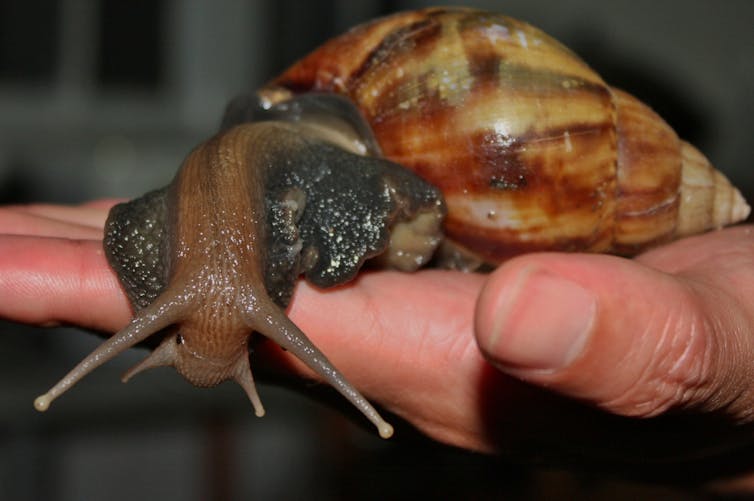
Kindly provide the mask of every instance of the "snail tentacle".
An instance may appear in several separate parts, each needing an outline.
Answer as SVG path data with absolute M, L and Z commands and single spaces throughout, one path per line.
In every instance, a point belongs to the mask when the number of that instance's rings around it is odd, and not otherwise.
M 178 355 L 176 350 L 177 340 L 177 334 L 165 337 L 159 345 L 146 357 L 140 362 L 131 368 L 122 375 L 121 380 L 124 383 L 128 382 L 133 376 L 153 368 L 168 366 L 174 366 Z
M 244 390 L 253 406 L 256 417 L 263 417 L 265 414 L 265 410 L 258 393 L 253 377 L 250 366 L 249 357 L 247 353 L 243 353 L 239 358 L 233 378 Z
M 85 376 L 101 365 L 156 333 L 173 324 L 181 318 L 191 306 L 190 297 L 186 296 L 182 301 L 173 297 L 158 299 L 153 303 L 139 312 L 126 327 L 102 343 L 47 392 L 35 399 L 34 406 L 39 411 L 45 411 L 54 400 L 73 386 Z
M 371 421 L 376 426 L 381 437 L 388 438 L 393 434 L 393 427 L 383 419 L 377 411 L 346 379 L 327 358 L 291 320 L 280 310 L 276 308 L 267 310 L 267 314 L 260 319 L 257 311 L 248 312 L 247 320 L 254 330 L 264 335 L 295 356 L 339 392 Z

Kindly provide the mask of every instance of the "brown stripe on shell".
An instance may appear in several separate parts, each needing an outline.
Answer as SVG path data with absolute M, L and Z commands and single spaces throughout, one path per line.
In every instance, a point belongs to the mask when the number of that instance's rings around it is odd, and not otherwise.
M 431 18 L 425 18 L 394 30 L 387 34 L 370 52 L 364 60 L 349 76 L 345 84 L 347 88 L 351 89 L 367 84 L 361 79 L 371 73 L 381 71 L 381 66 L 387 64 L 396 65 L 414 58 L 420 58 L 431 53 L 432 48 L 438 41 L 442 34 L 442 26 Z
M 617 111 L 618 148 L 619 158 L 618 181 L 618 205 L 616 217 L 615 249 L 620 252 L 631 253 L 635 247 L 650 242 L 659 242 L 670 239 L 675 232 L 679 203 L 679 191 L 681 176 L 681 158 L 679 152 L 680 142 L 673 130 L 649 108 L 625 92 L 615 89 L 613 93 Z
M 567 54 L 569 61 L 576 57 L 556 41 L 520 22 L 500 16 L 491 16 L 485 13 L 476 13 L 458 21 L 458 29 L 464 48 L 464 52 L 468 65 L 468 72 L 474 83 L 474 88 L 487 85 L 501 86 L 507 89 L 518 90 L 540 95 L 559 94 L 580 91 L 606 94 L 608 92 L 603 80 L 583 63 L 573 64 L 578 70 L 571 74 L 559 58 L 552 57 L 553 48 L 560 55 Z M 514 55 L 521 50 L 521 41 L 514 34 L 526 32 L 532 38 L 540 41 L 536 48 L 526 48 L 526 59 L 520 59 Z M 543 57 L 537 57 L 535 52 L 541 52 Z M 499 35 L 499 30 L 503 30 L 504 36 Z M 543 44 L 546 50 L 538 50 Z
M 498 179 L 504 184 L 521 184 L 520 175 L 537 174 L 537 169 L 521 168 L 519 154 L 524 152 L 532 158 L 540 146 L 557 147 L 548 160 L 549 170 L 558 171 L 564 159 L 588 156 L 590 152 L 578 149 L 578 143 L 604 137 L 612 154 L 614 151 L 611 111 L 608 98 L 598 94 L 585 94 L 579 99 L 570 92 L 562 97 L 551 96 L 554 106 L 536 107 L 543 100 L 537 96 L 511 93 L 500 94 L 499 89 L 488 89 L 488 92 L 479 91 L 470 96 L 462 109 L 451 107 L 418 106 L 393 117 L 380 117 L 373 121 L 373 127 L 386 155 L 398 162 L 415 168 L 418 173 L 452 190 L 455 185 L 477 190 L 496 184 L 494 178 Z M 528 179 L 525 183 L 536 184 L 536 179 Z M 542 110 L 558 110 L 553 114 Z
M 604 146 L 604 138 L 612 132 L 612 124 L 604 122 L 597 124 L 574 124 L 566 128 L 532 132 L 514 137 L 505 136 L 491 130 L 481 131 L 470 139 L 472 144 L 476 169 L 472 178 L 472 186 L 476 191 L 495 190 L 521 190 L 526 188 L 535 189 L 549 185 L 545 175 L 554 181 L 562 181 L 563 174 L 573 170 L 572 165 L 578 162 L 579 178 L 588 180 L 588 185 L 594 184 L 587 174 L 594 165 L 583 167 L 584 155 L 592 152 Z M 609 158 L 603 158 L 598 161 L 604 163 L 609 162 Z M 609 168 L 607 164 L 602 170 Z
M 472 11 L 463 16 L 458 16 L 454 20 L 458 25 L 458 30 L 470 44 L 485 44 L 496 48 L 501 54 L 505 54 L 505 62 L 514 66 L 527 67 L 537 70 L 549 69 L 560 75 L 569 75 L 576 79 L 602 85 L 602 79 L 585 63 L 569 49 L 556 40 L 540 30 L 522 21 L 492 13 L 477 11 Z
M 487 25 L 487 19 L 482 17 L 477 12 L 458 20 L 454 27 L 460 36 L 464 55 L 467 62 L 467 69 L 470 80 L 473 84 L 472 89 L 488 86 L 495 86 L 499 85 L 500 68 L 505 59 L 504 51 L 500 51 L 497 45 L 497 39 L 479 28 L 480 21 Z M 498 26 L 500 30 L 509 31 L 507 18 L 495 20 L 490 26 Z
M 466 249 L 473 249 L 473 253 L 488 263 L 498 263 L 520 254 L 532 252 L 547 251 L 554 251 L 573 252 L 577 251 L 602 252 L 610 248 L 611 229 L 603 227 L 602 231 L 579 237 L 570 236 L 557 238 L 530 240 L 522 239 L 520 233 L 514 230 L 502 231 L 493 231 L 487 228 L 469 227 L 456 221 L 448 221 L 445 228 L 446 234 L 450 240 Z
M 573 134 L 568 152 L 562 140 L 556 140 L 557 133 L 541 139 L 528 138 L 527 146 L 513 146 L 507 153 L 503 147 L 499 152 L 509 156 L 506 163 L 494 158 L 485 166 L 474 165 L 476 175 L 486 167 L 492 170 L 515 166 L 508 174 L 515 176 L 526 171 L 526 183 L 519 183 L 514 190 L 504 191 L 484 183 L 488 179 L 470 176 L 480 184 L 476 190 L 466 183 L 459 188 L 443 186 L 449 210 L 446 227 L 451 237 L 466 245 L 481 239 L 498 241 L 500 245 L 488 246 L 484 252 L 487 259 L 496 262 L 510 255 L 524 241 L 526 249 L 569 248 L 568 242 L 575 242 L 583 250 L 604 251 L 610 247 L 615 206 L 614 133 L 609 124 L 603 124 L 603 129 L 587 127 L 584 134 Z
M 347 79 L 354 74 L 377 45 L 390 33 L 408 24 L 419 21 L 425 17 L 422 11 L 402 13 L 378 19 L 355 27 L 343 34 L 328 41 L 290 67 L 270 84 L 285 87 L 295 92 L 326 91 L 344 93 Z
M 442 97 L 432 90 L 431 78 L 433 73 L 431 66 L 425 66 L 436 60 L 437 45 L 442 41 L 442 25 L 425 21 L 419 26 L 413 24 L 390 35 L 384 46 L 381 44 L 358 70 L 356 74 L 350 75 L 347 80 L 347 94 L 358 103 L 369 120 L 377 120 L 400 113 L 408 107 L 414 106 L 424 100 L 423 104 L 426 108 L 426 101 Z
M 476 88 L 472 94 L 458 89 L 459 98 L 428 91 L 421 78 L 407 75 L 403 80 L 394 81 L 395 88 L 380 95 L 376 108 L 377 114 L 364 110 L 386 154 L 401 162 L 416 158 L 416 164 L 428 162 L 424 155 L 451 162 L 455 156 L 476 155 L 471 149 L 479 143 L 469 139 L 478 136 L 480 131 L 488 137 L 495 137 L 498 144 L 524 142 L 516 138 L 568 140 L 568 131 L 572 129 L 571 138 L 592 130 L 604 130 L 604 123 L 612 123 L 613 118 L 610 94 L 606 88 L 594 86 L 568 88 L 555 84 L 546 92 L 533 91 L 521 81 L 521 86 L 515 89 L 498 85 L 487 85 Z M 402 101 L 395 96 L 410 95 L 414 97 L 408 101 Z M 452 106 L 447 101 L 463 101 L 462 105 Z

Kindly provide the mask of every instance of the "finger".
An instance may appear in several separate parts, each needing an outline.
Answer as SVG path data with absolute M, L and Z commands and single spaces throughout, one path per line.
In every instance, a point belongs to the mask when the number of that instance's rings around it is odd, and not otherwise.
M 710 278 L 722 278 L 728 280 L 753 274 L 749 270 L 754 269 L 754 225 L 740 225 L 708 233 L 689 237 L 652 249 L 638 256 L 636 260 L 651 267 L 675 274 L 685 275 L 703 273 Z M 735 287 L 728 287 L 733 291 L 744 291 L 746 283 L 737 283 Z
M 36 325 L 73 324 L 89 328 L 107 331 L 115 331 L 127 323 L 130 313 L 128 305 L 115 276 L 107 264 L 100 241 L 14 236 L 0 237 L 0 281 L 0 317 L 8 320 Z
M 3 207 L 3 209 L 35 215 L 64 222 L 68 222 L 95 227 L 102 227 L 104 223 L 109 209 L 115 202 L 111 200 L 100 200 L 77 205 L 35 204 L 11 205 Z
M 96 214 L 82 214 L 80 209 L 63 208 L 52 217 L 45 214 L 44 210 L 37 211 L 36 208 L 5 207 L 0 209 L 0 233 L 7 235 L 21 235 L 78 239 L 89 240 L 102 239 L 103 234 L 102 227 L 104 220 L 101 214 L 102 210 L 88 209 L 82 212 L 96 212 Z
M 100 199 L 97 199 L 85 202 L 79 205 L 79 207 L 89 208 L 96 209 L 100 209 L 105 211 L 109 211 L 115 204 L 124 202 L 128 199 L 122 198 L 104 198 Z
M 540 254 L 512 260 L 494 273 L 481 294 L 476 311 L 476 326 L 479 345 L 488 358 L 505 372 L 572 397 L 583 399 L 621 415 L 652 416 L 669 409 L 691 407 L 726 411 L 741 420 L 749 420 L 754 399 L 750 382 L 754 357 L 753 339 L 749 329 L 752 321 L 738 301 L 701 282 L 679 279 L 628 260 L 607 256 Z
M 84 239 L 101 238 L 102 230 L 110 208 L 120 200 L 113 199 L 104 199 L 89 202 L 75 206 L 44 204 L 35 204 L 6 206 L 0 208 L 0 233 L 11 234 L 77 238 Z

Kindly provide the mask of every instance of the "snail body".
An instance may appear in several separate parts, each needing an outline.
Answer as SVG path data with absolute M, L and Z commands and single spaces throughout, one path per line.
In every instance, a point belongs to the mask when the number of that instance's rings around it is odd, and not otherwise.
M 386 438 L 393 430 L 284 313 L 296 280 L 302 275 L 317 286 L 328 287 L 350 281 L 366 261 L 411 272 L 430 261 L 465 269 L 498 263 L 512 254 L 537 250 L 574 250 L 628 254 L 676 237 L 732 223 L 749 215 L 741 195 L 692 147 L 680 141 L 659 116 L 627 94 L 609 87 L 589 67 L 557 42 L 529 25 L 501 16 L 468 9 L 431 9 L 398 14 L 363 25 L 321 46 L 259 91 L 230 103 L 219 133 L 190 153 L 171 185 L 112 208 L 105 229 L 105 251 L 137 313 L 130 324 L 95 350 L 35 404 L 40 411 L 90 371 L 126 349 L 154 335 L 162 336 L 159 346 L 123 379 L 154 366 L 171 365 L 196 386 L 211 386 L 232 378 L 244 388 L 259 416 L 264 412 L 250 372 L 248 338 L 256 331 L 293 353 L 358 407 Z

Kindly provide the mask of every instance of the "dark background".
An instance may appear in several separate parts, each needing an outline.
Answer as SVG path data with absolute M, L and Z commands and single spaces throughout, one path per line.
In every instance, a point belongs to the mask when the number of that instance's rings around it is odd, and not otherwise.
M 446 449 L 418 439 L 384 441 L 344 419 L 340 413 L 296 393 L 265 384 L 260 390 L 269 415 L 261 420 L 254 418 L 245 396 L 232 384 L 210 391 L 194 390 L 172 371 L 152 371 L 123 386 L 117 376 L 143 355 L 131 352 L 95 372 L 45 415 L 36 414 L 30 402 L 100 342 L 96 337 L 71 329 L 41 330 L 2 323 L 0 335 L 0 499 L 76 500 L 81 499 L 244 499 L 461 498 L 565 498 L 577 492 L 599 498 L 614 497 L 619 491 L 670 496 L 669 488 L 594 474 L 567 475 L 555 469 L 531 469 L 515 463 Z M 428 3 L 403 1 L 239 1 L 97 0 L 0 1 L 0 203 L 39 201 L 73 203 L 100 197 L 130 197 L 167 183 L 187 152 L 217 127 L 226 100 L 247 89 L 254 88 L 325 39 L 371 17 Z M 696 145 L 752 199 L 754 195 L 751 130 L 754 108 L 754 3 L 749 0 L 552 0 L 453 2 L 487 8 L 529 21 L 569 45 L 612 84 L 628 90 L 655 108 L 685 138 Z M 671 486 L 676 496 L 690 496 L 684 486 Z

